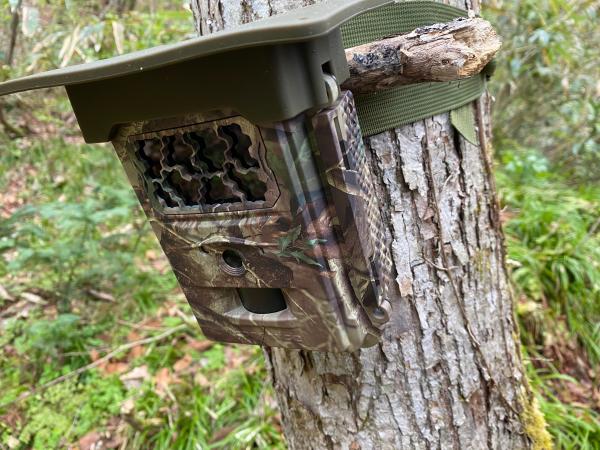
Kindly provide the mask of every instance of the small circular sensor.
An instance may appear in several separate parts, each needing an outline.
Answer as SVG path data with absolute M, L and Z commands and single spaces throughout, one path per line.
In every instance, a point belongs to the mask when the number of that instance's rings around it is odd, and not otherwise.
M 242 276 L 246 271 L 243 258 L 241 254 L 235 250 L 227 249 L 222 253 L 221 258 L 221 262 L 220 266 L 223 271 L 228 274 L 232 276 Z

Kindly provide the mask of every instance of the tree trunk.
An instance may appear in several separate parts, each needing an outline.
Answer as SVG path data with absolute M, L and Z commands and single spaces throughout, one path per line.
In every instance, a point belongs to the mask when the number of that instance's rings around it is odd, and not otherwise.
M 549 438 L 526 381 L 520 352 L 508 277 L 505 269 L 503 244 L 489 151 L 489 96 L 475 102 L 481 146 L 471 145 L 453 130 L 447 113 L 371 137 L 365 140 L 381 197 L 386 201 L 387 218 L 393 238 L 393 256 L 398 276 L 392 318 L 379 345 L 354 353 L 324 353 L 268 348 L 264 351 L 279 402 L 285 434 L 290 448 L 299 449 L 485 449 L 551 448 Z M 198 32 L 206 34 L 310 4 L 313 0 L 191 0 Z M 445 2 L 479 13 L 479 0 L 450 0 Z

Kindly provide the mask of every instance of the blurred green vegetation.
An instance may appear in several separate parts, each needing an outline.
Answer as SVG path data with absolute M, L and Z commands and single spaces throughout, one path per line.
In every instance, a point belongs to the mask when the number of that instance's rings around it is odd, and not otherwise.
M 0 108 L 0 381 L 0 448 L 62 448 L 102 441 L 110 448 L 284 448 L 279 421 L 259 349 L 214 344 L 203 339 L 109 145 L 83 145 L 65 97 L 51 90 L 44 95 L 18 95 L 3 99 Z M 497 173 L 507 237 L 508 260 L 518 297 L 518 314 L 529 376 L 559 449 L 600 449 L 600 401 L 598 364 L 600 360 L 600 173 L 598 102 L 600 96 L 598 2 L 582 0 L 489 0 L 485 14 L 498 26 L 505 43 L 491 87 L 497 100 L 495 111 Z M 191 13 L 176 1 L 99 0 L 94 2 L 45 0 L 22 6 L 13 60 L 0 70 L 0 79 L 91 60 L 178 40 L 193 34 Z M 10 42 L 12 10 L 19 0 L 0 0 L 0 60 L 6 60 Z
M 494 107 L 495 148 L 497 163 L 496 174 L 504 209 L 509 264 L 518 296 L 517 310 L 530 381 L 539 395 L 540 404 L 558 449 L 600 449 L 600 288 L 600 64 L 600 30 L 598 26 L 599 2 L 592 0 L 486 0 L 483 15 L 495 24 L 504 41 L 490 89 L 496 100 Z
M 557 169 L 583 183 L 598 181 L 600 170 L 600 89 L 600 29 L 598 25 L 600 4 L 597 0 L 486 0 L 484 4 L 484 16 L 493 21 L 503 37 L 504 42 L 492 88 L 497 100 L 494 111 L 495 134 L 498 149 L 518 147 L 537 149 L 551 160 Z
M 13 203 L 4 203 L 4 218 L 0 219 L 0 428 L 0 447 L 45 449 L 62 448 L 87 438 L 129 448 L 279 448 L 283 445 L 276 411 L 259 348 L 225 346 L 204 340 L 149 227 L 111 147 L 70 144 L 58 139 L 39 144 L 22 139 L 10 142 L 5 139 L 0 157 L 0 192 Z M 116 354 L 108 361 L 54 385 L 49 382 L 99 360 L 99 356 L 117 348 Z M 125 343 L 134 346 L 117 351 Z
M 101 440 L 107 448 L 283 448 L 281 432 L 270 388 L 265 385 L 266 374 L 259 349 L 226 346 L 205 341 L 200 332 L 110 146 L 82 144 L 65 96 L 58 90 L 48 90 L 45 95 L 20 95 L 1 100 L 0 169 L 0 404 L 0 448 L 65 448 L 75 444 L 84 449 Z M 132 1 L 89 2 L 47 1 L 22 12 L 13 64 L 2 66 L 0 79 L 111 56 L 193 36 L 192 15 L 180 2 L 140 2 L 131 10 Z M 0 2 L 0 50 L 9 46 L 11 12 L 7 1 Z M 113 357 L 103 362 L 102 356 L 113 350 Z M 6 60 L 6 52 L 0 51 L 0 60 Z
M 539 396 L 540 405 L 559 449 L 600 449 L 600 400 L 597 369 L 600 353 L 600 184 L 573 185 L 570 178 L 561 173 L 539 150 L 503 149 L 496 174 L 504 208 L 503 214 L 506 220 L 504 227 L 507 240 L 508 260 L 517 294 L 517 310 L 529 377 Z

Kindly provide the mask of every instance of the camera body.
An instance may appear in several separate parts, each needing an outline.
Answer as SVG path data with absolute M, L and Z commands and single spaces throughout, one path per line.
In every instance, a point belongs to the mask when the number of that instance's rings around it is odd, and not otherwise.
M 203 331 L 209 338 L 220 341 L 326 351 L 347 351 L 374 345 L 378 340 L 382 325 L 389 320 L 390 305 L 387 291 L 390 281 L 391 262 L 388 239 L 364 146 L 351 92 L 345 91 L 333 100 L 330 105 L 313 113 L 304 113 L 286 121 L 257 125 L 230 111 L 190 115 L 173 120 L 145 121 L 121 127 L 113 143 L 139 199 Z

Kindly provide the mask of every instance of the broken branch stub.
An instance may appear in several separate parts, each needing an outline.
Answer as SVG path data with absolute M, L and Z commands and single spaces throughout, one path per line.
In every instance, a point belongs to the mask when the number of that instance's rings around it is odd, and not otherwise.
M 459 18 L 447 23 L 436 24 L 419 28 L 409 33 L 346 49 L 346 57 L 351 75 L 349 79 L 342 84 L 343 88 L 360 94 L 367 93 L 402 85 L 434 81 L 452 81 L 471 77 L 481 72 L 486 65 L 490 62 L 501 47 L 501 40 L 490 23 L 482 18 Z

